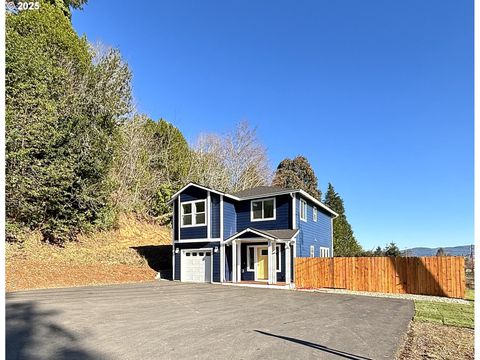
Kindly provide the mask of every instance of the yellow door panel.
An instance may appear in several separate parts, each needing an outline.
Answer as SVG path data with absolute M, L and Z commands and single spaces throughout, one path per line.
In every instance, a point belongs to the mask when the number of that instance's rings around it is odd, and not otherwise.
M 258 248 L 257 259 L 257 279 L 260 280 L 267 280 L 268 278 L 268 249 L 266 248 Z

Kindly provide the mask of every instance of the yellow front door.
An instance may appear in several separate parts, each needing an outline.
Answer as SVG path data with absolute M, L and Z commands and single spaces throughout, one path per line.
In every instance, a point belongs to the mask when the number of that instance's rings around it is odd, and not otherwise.
M 260 280 L 268 280 L 268 249 L 266 248 L 257 248 L 258 253 L 257 254 L 257 279 Z

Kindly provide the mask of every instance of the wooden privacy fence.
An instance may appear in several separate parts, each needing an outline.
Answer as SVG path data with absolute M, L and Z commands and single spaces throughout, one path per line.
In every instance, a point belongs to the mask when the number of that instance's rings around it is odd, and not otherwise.
M 400 294 L 404 293 L 442 296 L 456 298 L 463 298 L 465 293 L 465 280 L 464 261 L 463 257 L 438 256 L 440 257 L 359 257 L 317 258 L 295 258 L 295 287 L 307 289 L 320 288 L 331 288 L 373 292 L 394 293 Z

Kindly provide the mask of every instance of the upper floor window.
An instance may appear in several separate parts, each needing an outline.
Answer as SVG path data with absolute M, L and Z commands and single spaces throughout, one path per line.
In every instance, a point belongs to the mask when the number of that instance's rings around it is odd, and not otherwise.
M 274 220 L 276 216 L 275 207 L 275 198 L 268 198 L 270 199 L 254 200 L 251 201 L 251 221 Z
M 315 255 L 315 249 L 314 245 L 311 245 L 310 248 L 310 257 L 314 257 Z
M 317 222 L 317 217 L 318 217 L 317 213 L 317 209 L 314 205 L 313 210 L 313 221 L 316 222 Z
M 305 200 L 301 199 L 300 202 L 300 219 L 304 221 L 307 221 L 307 202 Z
M 330 257 L 329 251 L 330 249 L 326 247 L 320 247 L 320 257 Z
M 200 200 L 198 201 L 194 201 L 181 203 L 181 227 L 195 226 L 199 226 L 206 225 L 206 200 Z

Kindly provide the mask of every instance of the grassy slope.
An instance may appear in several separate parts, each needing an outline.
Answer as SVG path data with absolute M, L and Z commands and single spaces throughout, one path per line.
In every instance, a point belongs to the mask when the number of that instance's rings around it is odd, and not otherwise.
M 414 320 L 433 322 L 453 326 L 468 328 L 474 329 L 474 291 L 467 289 L 466 291 L 465 298 L 469 300 L 469 304 L 441 303 L 425 301 L 415 301 L 415 316 Z
M 34 233 L 22 244 L 6 244 L 6 287 L 8 291 L 37 288 L 85 285 L 147 280 L 153 279 L 155 274 L 143 256 L 138 252 L 144 253 L 171 243 L 170 229 L 158 225 L 137 220 L 133 217 L 124 216 L 120 219 L 118 229 L 93 234 L 89 236 L 80 236 L 78 242 L 69 243 L 62 247 L 47 245 L 41 242 L 39 234 Z
M 415 301 L 415 316 L 413 321 L 410 326 L 405 345 L 398 358 L 402 360 L 423 359 L 427 358 L 438 359 L 474 359 L 474 296 L 473 291 L 467 289 L 466 298 L 471 301 L 467 304 L 444 303 L 424 301 Z
M 414 320 L 419 321 L 425 321 L 434 322 L 446 325 L 468 328 L 474 328 L 474 308 L 473 304 L 465 304 L 443 303 L 424 301 L 415 301 L 415 316 Z

